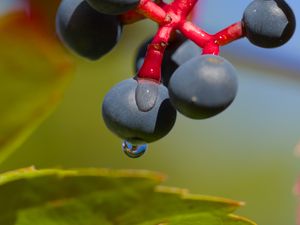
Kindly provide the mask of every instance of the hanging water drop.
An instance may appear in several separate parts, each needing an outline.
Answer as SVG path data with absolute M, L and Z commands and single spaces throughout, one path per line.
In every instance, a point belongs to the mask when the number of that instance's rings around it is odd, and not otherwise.
M 154 81 L 143 79 L 142 79 L 138 81 L 138 85 L 136 88 L 135 93 L 135 97 L 138 109 L 141 111 L 146 112 L 151 110 L 155 105 L 158 95 L 158 90 L 159 84 L 155 83 Z
M 133 144 L 125 140 L 122 145 L 123 152 L 129 157 L 132 158 L 138 158 L 140 157 L 146 152 L 147 148 L 147 144 L 140 144 L 142 145 Z

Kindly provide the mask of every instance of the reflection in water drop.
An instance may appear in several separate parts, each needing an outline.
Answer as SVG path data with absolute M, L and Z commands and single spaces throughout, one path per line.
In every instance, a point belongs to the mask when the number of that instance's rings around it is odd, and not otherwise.
M 138 81 L 138 85 L 135 92 L 135 97 L 137 105 L 139 110 L 145 112 L 150 111 L 155 105 L 158 95 L 158 90 L 159 84 L 149 80 L 148 80 L 143 79 Z
M 147 144 L 137 145 L 131 143 L 125 140 L 122 145 L 123 152 L 128 156 L 131 158 L 138 158 L 140 157 L 146 152 L 147 148 Z

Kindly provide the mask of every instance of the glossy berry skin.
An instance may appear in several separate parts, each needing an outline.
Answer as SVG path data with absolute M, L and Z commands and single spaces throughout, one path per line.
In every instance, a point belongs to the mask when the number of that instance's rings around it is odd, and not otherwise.
M 158 84 L 158 95 L 154 106 L 151 110 L 144 112 L 138 109 L 135 96 L 135 91 L 138 85 L 138 81 L 132 78 L 121 82 L 112 88 L 109 93 L 105 96 L 102 107 L 102 115 L 105 123 L 108 128 L 119 137 L 128 141 L 134 144 L 145 143 L 149 143 L 157 140 L 167 135 L 174 125 L 176 118 L 176 111 L 172 106 L 169 100 L 168 91 L 162 84 Z
M 195 119 L 203 119 L 211 117 L 225 110 L 233 101 L 236 95 L 238 86 L 236 72 L 232 65 L 222 57 L 213 55 L 205 55 L 197 57 L 190 60 L 178 68 L 172 77 L 169 84 L 169 91 L 170 99 L 175 108 L 181 113 L 186 116 Z
M 192 42 L 187 40 L 181 34 L 176 34 L 176 37 L 170 41 L 165 51 L 162 65 L 161 69 L 162 81 L 165 86 L 168 86 L 169 81 L 172 75 L 179 66 L 193 57 L 201 54 L 201 49 L 197 45 Z M 140 46 L 136 55 L 135 64 L 135 72 L 137 73 L 141 67 L 144 61 L 146 54 L 148 45 L 150 44 L 153 38 L 153 37 L 148 39 Z
M 102 13 L 108 14 L 115 15 L 121 14 L 125 12 L 135 8 L 138 5 L 139 1 L 140 0 L 86 0 L 93 8 Z
M 57 12 L 56 21 L 56 25 L 57 33 L 62 42 L 70 49 L 81 56 L 92 60 L 96 60 L 110 51 L 117 43 L 122 31 L 122 27 L 117 17 L 100 13 L 95 10 L 84 0 L 62 0 Z
M 258 46 L 268 48 L 278 47 L 286 43 L 292 36 L 294 32 L 295 28 L 295 17 L 292 10 L 284 0 L 254 0 L 246 9 L 243 16 L 242 20 L 246 36 L 249 40 L 249 41 Z

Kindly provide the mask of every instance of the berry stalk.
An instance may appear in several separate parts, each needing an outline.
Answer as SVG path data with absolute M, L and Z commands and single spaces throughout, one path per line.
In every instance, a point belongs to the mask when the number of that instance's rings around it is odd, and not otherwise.
M 182 23 L 179 29 L 183 35 L 184 35 L 191 40 L 196 43 L 199 47 L 204 48 L 204 47 L 211 39 L 211 35 L 210 35 L 200 28 L 195 25 L 191 22 L 189 21 L 185 21 L 187 22 Z
M 164 9 L 162 8 L 154 2 L 153 2 L 150 0 L 140 0 L 140 2 L 136 10 L 137 12 L 154 21 L 158 23 L 159 24 L 163 24 L 165 21 L 167 15 Z
M 171 26 L 163 26 L 159 28 L 159 29 L 153 40 L 149 46 L 146 55 L 143 65 L 138 73 L 138 78 L 143 79 L 148 79 L 153 80 L 159 83 L 161 80 L 161 66 L 165 50 L 172 33 L 173 29 Z
M 215 34 L 213 37 L 216 41 L 218 45 L 223 46 L 228 44 L 243 37 L 245 37 L 245 34 L 242 26 L 242 22 L 240 21 L 231 25 Z
M 203 54 L 209 54 L 218 55 L 220 50 L 220 46 L 223 46 L 245 36 L 243 30 L 241 22 L 238 22 L 214 34 L 209 34 L 197 26 L 187 19 L 188 16 L 194 7 L 198 0 L 174 0 L 171 4 L 157 3 L 150 0 L 141 0 L 136 10 L 128 12 L 122 15 L 123 23 L 130 23 L 135 22 L 146 17 L 154 21 L 160 25 L 160 27 L 153 41 L 149 46 L 144 62 L 144 64 L 138 74 L 138 78 L 142 78 L 154 80 L 160 83 L 161 77 L 161 65 L 165 49 L 167 47 L 171 33 L 178 29 L 183 35 L 194 42 L 203 49 Z
M 213 40 L 209 42 L 204 46 L 202 53 L 204 55 L 208 54 L 215 55 L 219 55 L 220 51 L 220 47 L 216 41 L 214 40 Z
M 139 5 L 137 11 L 141 11 L 146 16 L 152 19 L 160 24 L 162 24 L 149 47 L 142 67 L 138 73 L 138 78 L 149 79 L 159 82 L 161 81 L 161 66 L 165 50 L 168 44 L 170 38 L 173 31 L 178 28 L 181 23 L 186 20 L 186 18 L 193 8 L 197 1 L 198 0 L 176 0 L 171 3 L 172 4 L 166 5 L 162 8 L 151 1 L 146 0 L 142 0 Z

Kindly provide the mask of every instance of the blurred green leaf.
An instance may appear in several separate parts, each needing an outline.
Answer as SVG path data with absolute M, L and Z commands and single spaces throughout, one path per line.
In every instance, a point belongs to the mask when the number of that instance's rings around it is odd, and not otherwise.
M 162 174 L 145 171 L 120 170 L 116 171 L 105 169 L 63 170 L 54 169 L 44 170 L 37 170 L 29 168 L 0 175 L 0 224 L 11 225 L 94 225 L 98 224 L 109 225 L 115 224 L 122 225 L 161 225 L 165 224 L 174 225 L 196 225 L 254 225 L 256 224 L 246 219 L 232 214 L 242 203 L 222 198 L 193 195 L 183 189 L 158 186 L 163 178 Z
M 54 34 L 40 21 L 35 16 L 29 16 L 27 12 L 19 11 L 17 12 L 11 12 L 0 17 L 0 111 L 0 163 L 27 138 L 37 126 L 55 107 L 61 98 L 66 85 L 70 79 L 72 65 L 71 63 L 56 39 Z

